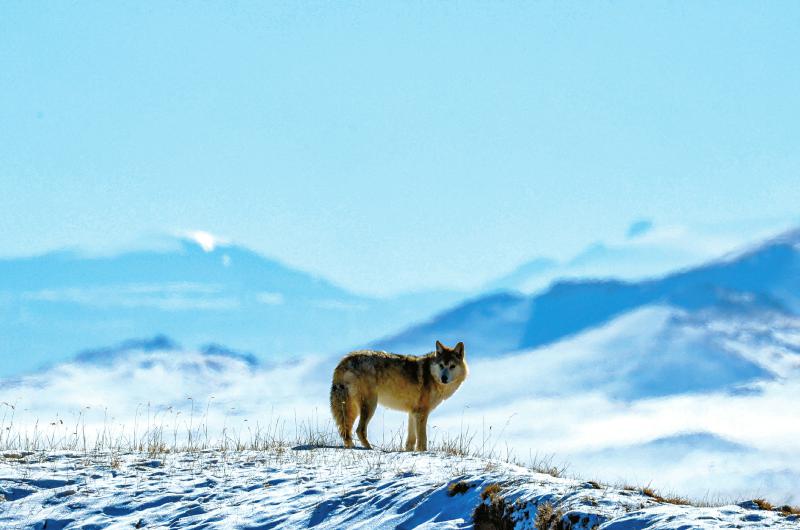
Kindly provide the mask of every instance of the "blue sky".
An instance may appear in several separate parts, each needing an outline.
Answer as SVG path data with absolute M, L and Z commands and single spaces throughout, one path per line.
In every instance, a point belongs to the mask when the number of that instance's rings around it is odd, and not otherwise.
M 207 230 L 364 292 L 390 292 L 427 286 L 471 286 L 537 255 L 569 256 L 594 241 L 621 237 L 633 221 L 650 218 L 656 226 L 744 226 L 792 222 L 800 216 L 800 6 L 795 2 L 740 2 L 310 3 L 306 2 L 214 3 L 5 2 L 0 13 L 0 256 L 26 255 L 61 247 L 118 248 L 149 234 Z

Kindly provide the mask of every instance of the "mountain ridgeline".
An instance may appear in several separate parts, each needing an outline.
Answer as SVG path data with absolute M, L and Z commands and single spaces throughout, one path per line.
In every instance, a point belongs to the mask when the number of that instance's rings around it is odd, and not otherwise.
M 188 238 L 170 242 L 170 248 L 129 252 L 111 256 L 88 256 L 67 250 L 34 257 L 0 260 L 0 359 L 0 377 L 14 375 L 69 358 L 74 352 L 104 344 L 116 344 L 129 337 L 147 337 L 163 334 L 189 346 L 218 343 L 268 359 L 335 353 L 424 318 L 457 302 L 463 295 L 453 292 L 425 292 L 383 299 L 356 295 L 321 278 L 294 269 L 237 245 L 218 245 L 209 249 Z
M 689 313 L 712 312 L 716 315 L 735 315 L 740 318 L 767 312 L 796 316 L 800 314 L 800 229 L 783 234 L 747 251 L 719 259 L 698 267 L 676 272 L 660 278 L 634 282 L 604 279 L 573 280 L 556 282 L 542 292 L 530 296 L 501 292 L 475 298 L 436 316 L 425 323 L 413 326 L 399 333 L 374 342 L 371 347 L 393 351 L 421 353 L 429 350 L 435 340 L 454 342 L 462 339 L 469 347 L 470 355 L 493 356 L 519 350 L 540 347 L 604 324 L 625 313 L 647 306 L 667 306 L 683 310 Z
M 244 248 L 232 245 L 205 247 L 192 240 L 173 240 L 169 249 L 128 252 L 113 256 L 88 256 L 73 252 L 57 252 L 34 257 L 0 260 L 0 358 L 0 377 L 17 375 L 70 358 L 76 352 L 106 344 L 118 344 L 126 338 L 166 335 L 191 348 L 204 344 L 221 344 L 236 351 L 253 353 L 259 360 L 280 360 L 311 355 L 336 355 L 360 345 L 406 353 L 425 353 L 438 339 L 453 344 L 464 340 L 471 356 L 489 357 L 551 344 L 606 324 L 627 313 L 651 306 L 666 306 L 701 319 L 711 311 L 715 320 L 735 316 L 739 319 L 766 314 L 799 315 L 800 306 L 800 230 L 791 231 L 741 253 L 654 279 L 627 281 L 612 279 L 575 279 L 556 281 L 532 296 L 498 289 L 543 271 L 552 271 L 553 263 L 543 259 L 519 272 L 520 278 L 505 278 L 483 294 L 461 303 L 467 295 L 452 291 L 429 291 L 383 299 L 357 295 L 319 277 L 289 267 Z M 373 337 L 385 337 L 368 344 Z

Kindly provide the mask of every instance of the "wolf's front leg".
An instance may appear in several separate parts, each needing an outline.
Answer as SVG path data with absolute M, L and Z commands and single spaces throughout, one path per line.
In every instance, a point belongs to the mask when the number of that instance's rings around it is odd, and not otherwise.
M 416 451 L 427 451 L 427 427 L 428 411 L 421 411 L 416 414 L 416 436 L 417 434 L 416 447 Z
M 412 411 L 408 416 L 408 428 L 407 439 L 405 445 L 405 451 L 412 451 L 414 450 L 417 438 L 416 431 L 416 419 L 415 415 Z

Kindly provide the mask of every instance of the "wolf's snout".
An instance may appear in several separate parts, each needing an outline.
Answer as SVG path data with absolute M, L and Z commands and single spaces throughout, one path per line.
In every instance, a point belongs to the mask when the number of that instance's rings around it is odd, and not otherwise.
M 441 377 L 442 383 L 446 383 L 445 384 L 448 382 L 448 378 L 447 375 L 442 375 Z

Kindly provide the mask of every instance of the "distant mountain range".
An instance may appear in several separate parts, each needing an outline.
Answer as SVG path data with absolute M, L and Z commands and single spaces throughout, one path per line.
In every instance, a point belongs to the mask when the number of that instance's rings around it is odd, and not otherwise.
M 630 225 L 624 238 L 617 238 L 607 241 L 596 241 L 568 259 L 537 257 L 520 265 L 513 270 L 485 284 L 481 292 L 510 291 L 532 294 L 542 291 L 556 281 L 573 280 L 605 279 L 612 278 L 631 282 L 661 277 L 678 271 L 693 268 L 719 256 L 735 250 L 745 244 L 760 241 L 787 229 L 792 225 L 758 222 L 690 229 L 679 226 L 655 226 L 650 220 L 640 220 Z
M 616 244 L 597 242 L 593 243 L 573 257 L 564 261 L 548 258 L 539 257 L 522 264 L 507 274 L 493 280 L 485 285 L 482 290 L 486 292 L 499 291 L 512 291 L 532 294 L 546 288 L 554 281 L 568 279 L 613 278 L 632 281 L 650 277 L 661 276 L 679 269 L 695 266 L 714 255 L 707 251 L 689 250 L 677 245 L 669 245 L 643 240 L 640 233 L 630 239 Z
M 692 313 L 713 309 L 717 315 L 756 315 L 771 311 L 792 316 L 800 314 L 800 230 L 793 230 L 742 252 L 730 255 L 697 267 L 670 274 L 660 278 L 633 282 L 614 280 L 577 280 L 557 281 L 544 291 L 532 295 L 493 293 L 475 298 L 444 312 L 425 322 L 373 343 L 372 347 L 390 350 L 419 353 L 429 351 L 435 339 L 447 342 L 464 341 L 474 356 L 492 356 L 518 350 L 540 347 L 604 324 L 625 313 L 649 306 L 668 306 Z
M 710 308 L 743 314 L 768 310 L 797 315 L 800 271 L 798 256 L 798 229 L 739 254 L 657 278 L 638 281 L 610 279 L 556 279 L 583 271 L 596 278 L 607 268 L 620 270 L 624 279 L 633 269 L 653 271 L 689 258 L 655 247 L 594 245 L 564 265 L 544 258 L 527 263 L 511 274 L 487 284 L 480 295 L 445 290 L 414 293 L 383 299 L 357 295 L 321 278 L 294 269 L 242 247 L 186 238 L 173 241 L 169 248 L 126 252 L 111 256 L 91 256 L 66 250 L 33 257 L 0 260 L 0 359 L 0 377 L 19 374 L 70 358 L 74 353 L 103 344 L 116 344 L 128 337 L 149 337 L 162 334 L 192 349 L 204 344 L 222 344 L 262 360 L 296 358 L 311 354 L 334 355 L 377 339 L 369 346 L 414 354 L 429 351 L 436 340 L 466 342 L 472 355 L 491 356 L 545 345 L 603 324 L 620 315 L 646 306 L 665 305 L 692 312 Z M 546 287 L 527 295 L 521 291 L 542 280 Z
M 466 342 L 470 379 L 430 419 L 435 436 L 477 436 L 478 443 L 514 449 L 518 455 L 551 454 L 589 476 L 645 484 L 654 479 L 665 488 L 693 493 L 767 491 L 787 501 L 796 497 L 800 470 L 795 406 L 800 398 L 800 229 L 696 267 L 641 281 L 605 279 L 559 281 L 539 293 L 491 292 L 458 304 L 371 346 L 406 353 L 429 352 L 435 340 Z M 144 414 L 181 431 L 200 411 L 210 427 L 248 433 L 252 425 L 269 425 L 285 419 L 296 432 L 298 425 L 326 425 L 331 372 L 342 350 L 369 341 L 362 338 L 423 315 L 446 296 L 431 293 L 405 299 L 379 300 L 355 296 L 327 282 L 296 272 L 234 246 L 205 249 L 187 241 L 177 251 L 128 253 L 110 259 L 61 254 L 29 259 L 27 277 L 19 264 L 0 263 L 3 297 L 2 334 L 16 339 L 20 353 L 32 351 L 24 341 L 34 337 L 51 366 L 33 373 L 20 367 L 35 365 L 2 342 L 5 375 L 0 376 L 0 410 L 13 408 L 16 429 L 73 429 L 78 420 L 93 428 L 138 424 Z M 400 413 L 382 410 L 371 426 L 375 439 L 390 438 L 407 421 Z M 148 336 L 152 339 L 119 341 L 125 336 Z M 103 343 L 117 346 L 85 349 Z
M 238 245 L 209 245 L 207 241 L 180 239 L 168 249 L 127 252 L 112 256 L 90 256 L 65 250 L 34 257 L 0 260 L 0 359 L 0 377 L 22 373 L 41 365 L 64 360 L 80 350 L 102 344 L 114 344 L 127 337 L 147 337 L 162 333 L 192 347 L 202 344 L 221 343 L 239 350 L 253 352 L 263 358 L 335 353 L 434 314 L 463 298 L 464 294 L 452 291 L 430 291 L 382 299 L 356 295 L 319 277 L 290 268 Z

